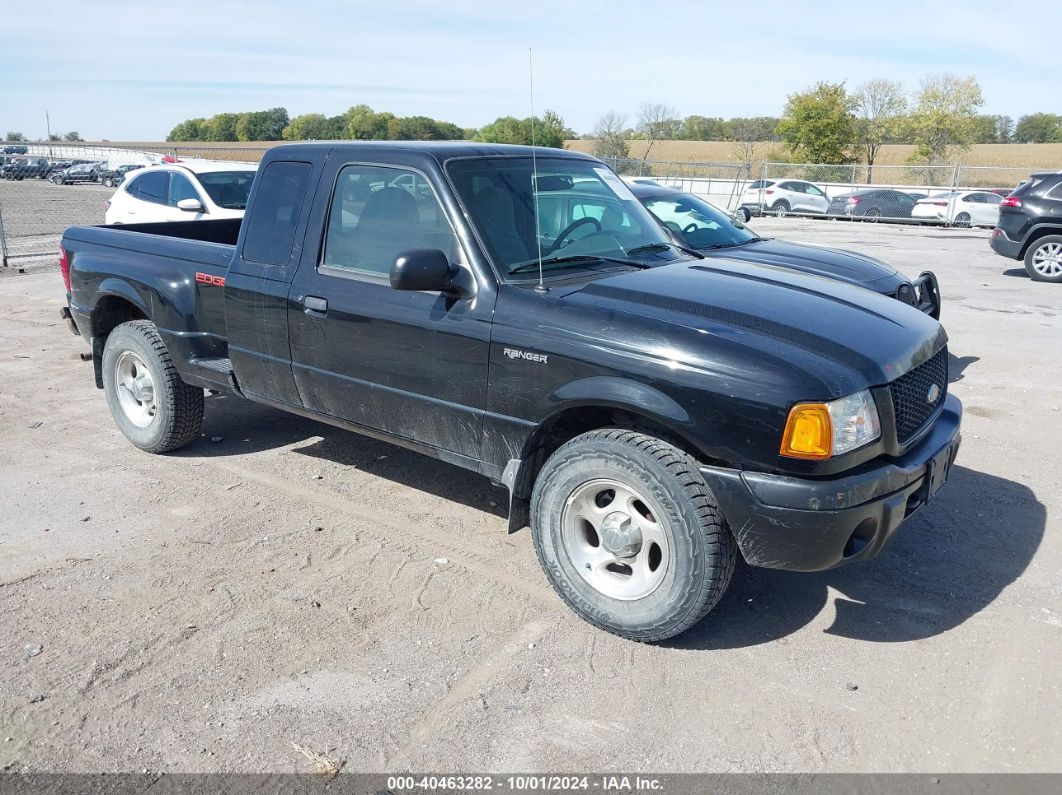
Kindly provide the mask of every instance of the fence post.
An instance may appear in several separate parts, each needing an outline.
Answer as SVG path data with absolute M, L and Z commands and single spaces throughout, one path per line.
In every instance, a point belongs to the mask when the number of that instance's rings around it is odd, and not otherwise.
M 953 172 L 951 186 L 952 191 L 955 191 L 959 183 L 959 176 L 961 167 L 958 163 L 954 167 Z
M 2 263 L 2 267 L 8 267 L 8 252 L 6 242 L 6 235 L 4 229 L 2 214 L 2 210 L 0 210 L 0 263 Z

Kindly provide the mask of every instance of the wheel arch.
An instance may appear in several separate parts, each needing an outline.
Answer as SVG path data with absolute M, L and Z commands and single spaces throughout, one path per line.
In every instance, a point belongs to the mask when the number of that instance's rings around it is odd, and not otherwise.
M 108 280 L 101 284 L 101 289 L 107 290 L 97 302 L 91 314 L 91 332 L 90 343 L 92 347 L 95 380 L 97 388 L 103 389 L 102 366 L 102 354 L 104 342 L 109 334 L 119 325 L 134 320 L 149 319 L 148 308 L 137 292 L 127 283 L 115 280 Z
M 502 478 L 510 493 L 509 530 L 513 531 L 527 525 L 529 502 L 534 483 L 546 460 L 566 442 L 588 431 L 613 427 L 639 431 L 656 437 L 675 446 L 700 462 L 720 463 L 689 431 L 691 419 L 686 411 L 669 396 L 648 385 L 623 379 L 608 377 L 596 377 L 574 382 L 554 392 L 554 397 L 561 401 L 525 440 L 520 456 L 509 461 Z
M 1029 249 L 1037 240 L 1050 235 L 1062 235 L 1062 226 L 1057 226 L 1049 224 L 1038 224 L 1031 229 L 1022 246 L 1019 255 L 1017 259 L 1024 259 Z

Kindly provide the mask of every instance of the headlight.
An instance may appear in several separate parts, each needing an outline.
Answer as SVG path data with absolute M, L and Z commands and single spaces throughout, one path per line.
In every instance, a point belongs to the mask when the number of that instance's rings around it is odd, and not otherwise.
M 790 410 L 779 451 L 782 456 L 807 459 L 825 459 L 851 451 L 876 440 L 880 435 L 880 423 L 875 403 L 868 389 L 828 403 L 798 403 Z

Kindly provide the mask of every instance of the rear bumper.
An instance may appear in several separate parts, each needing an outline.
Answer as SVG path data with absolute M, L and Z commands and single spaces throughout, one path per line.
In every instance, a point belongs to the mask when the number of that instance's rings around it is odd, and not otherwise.
M 854 473 L 834 480 L 815 480 L 707 466 L 700 471 L 714 493 L 747 563 L 757 566 L 798 571 L 821 571 L 854 560 L 866 560 L 878 555 L 905 520 L 929 502 L 946 480 L 959 448 L 962 404 L 950 394 L 936 423 L 923 441 L 902 457 L 885 463 L 874 462 Z
M 995 253 L 1013 259 L 1021 259 L 1021 255 L 1022 241 L 1014 241 L 1007 237 L 1004 231 L 997 227 L 993 231 L 990 241 L 990 246 Z

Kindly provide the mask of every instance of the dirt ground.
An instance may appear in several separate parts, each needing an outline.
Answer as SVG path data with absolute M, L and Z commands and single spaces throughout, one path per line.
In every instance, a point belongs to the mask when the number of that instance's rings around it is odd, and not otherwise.
M 984 230 L 934 230 L 785 219 L 753 224 L 762 233 L 861 250 L 892 262 L 912 276 L 929 266 L 942 277 L 954 390 L 965 402 L 964 444 L 950 483 L 876 561 L 818 574 L 793 574 L 740 567 L 723 602 L 700 627 L 669 645 L 639 645 L 596 631 L 567 611 L 537 568 L 528 531 L 505 534 L 505 492 L 480 477 L 391 446 L 231 398 L 209 397 L 203 439 L 177 454 L 157 457 L 134 450 L 118 432 L 80 354 L 86 347 L 61 324 L 62 286 L 54 268 L 0 278 L 0 768 L 19 771 L 308 771 L 314 766 L 293 743 L 344 763 L 346 771 L 1062 771 L 1062 540 L 1062 464 L 1062 286 L 1031 283 L 1017 264 L 991 254 Z

